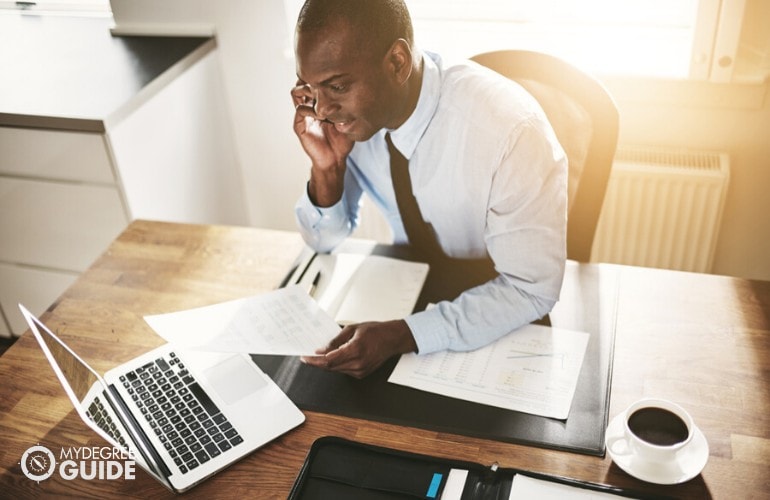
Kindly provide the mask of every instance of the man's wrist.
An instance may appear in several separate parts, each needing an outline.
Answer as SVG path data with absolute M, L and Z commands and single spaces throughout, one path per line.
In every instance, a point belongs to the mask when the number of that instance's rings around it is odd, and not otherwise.
M 327 207 L 335 205 L 341 199 L 344 188 L 344 169 L 335 168 L 331 169 L 321 169 L 314 166 L 311 169 L 311 173 L 307 188 L 308 195 L 313 204 L 319 207 Z
M 397 333 L 396 337 L 397 341 L 396 347 L 399 354 L 417 352 L 417 345 L 413 335 L 406 321 L 402 320 L 396 320 L 395 322 L 394 328 Z

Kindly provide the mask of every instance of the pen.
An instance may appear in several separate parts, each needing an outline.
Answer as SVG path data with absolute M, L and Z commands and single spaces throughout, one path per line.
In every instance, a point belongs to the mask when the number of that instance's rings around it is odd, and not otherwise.
M 318 271 L 315 276 L 308 290 L 308 293 L 311 297 L 314 296 L 314 293 L 320 280 L 321 275 L 320 271 Z
M 304 263 L 302 271 L 299 276 L 295 281 L 294 284 L 299 284 L 310 267 L 310 266 L 318 254 L 316 253 L 318 252 L 313 252 L 309 259 Z

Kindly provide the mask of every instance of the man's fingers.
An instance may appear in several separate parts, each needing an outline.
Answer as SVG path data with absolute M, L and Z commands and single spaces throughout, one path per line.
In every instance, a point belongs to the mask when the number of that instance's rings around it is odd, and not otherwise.
M 308 87 L 305 85 L 297 85 L 291 89 L 290 92 L 292 96 L 304 95 L 308 95 L 310 93 Z
M 328 139 L 323 127 L 324 123 L 318 120 L 313 110 L 304 106 L 299 106 L 296 111 L 293 124 L 295 133 L 299 136 L 309 133 L 312 136 L 322 140 L 328 143 Z
M 298 105 L 295 109 L 295 122 L 299 119 L 311 118 L 317 121 L 317 117 L 315 111 L 312 106 L 302 105 Z
M 291 89 L 290 93 L 295 103 L 295 105 L 300 104 L 308 104 L 314 101 L 314 99 L 311 89 L 306 85 L 298 85 Z
M 317 356 L 304 356 L 300 357 L 300 361 L 305 364 L 319 368 L 327 369 L 328 365 L 325 355 L 319 355 Z
M 328 370 L 331 370 L 357 377 L 361 377 L 361 361 L 358 356 L 351 347 L 351 342 L 343 342 L 340 346 L 334 348 L 327 346 L 316 351 L 317 356 L 305 356 L 301 357 L 301 361 L 308 365 Z
M 356 329 L 355 325 L 346 325 L 324 348 L 325 354 L 338 349 L 345 344 L 352 338 L 355 333 Z
M 355 348 L 349 343 L 323 356 L 325 357 L 323 368 L 355 377 L 356 378 L 361 378 L 372 371 L 368 364 L 361 358 L 360 353 L 355 352 Z

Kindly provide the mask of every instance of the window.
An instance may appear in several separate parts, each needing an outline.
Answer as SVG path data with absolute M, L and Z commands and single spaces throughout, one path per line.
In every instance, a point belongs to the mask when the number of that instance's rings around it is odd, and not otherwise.
M 662 78 L 728 81 L 732 79 L 746 3 L 759 5 L 764 0 L 504 0 L 406 0 L 414 22 L 417 42 L 422 48 L 436 50 L 448 55 L 466 57 L 482 52 L 507 48 L 519 48 L 552 53 L 597 74 Z

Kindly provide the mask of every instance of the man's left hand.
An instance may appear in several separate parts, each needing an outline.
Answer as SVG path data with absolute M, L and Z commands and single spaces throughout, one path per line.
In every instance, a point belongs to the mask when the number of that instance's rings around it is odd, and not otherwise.
M 316 351 L 317 356 L 307 356 L 301 358 L 302 362 L 309 365 L 346 374 L 358 378 L 362 378 L 373 372 L 387 360 L 394 355 L 417 351 L 417 345 L 408 326 L 404 320 L 396 320 L 383 322 L 369 322 L 345 326 L 336 337 L 325 347 Z

